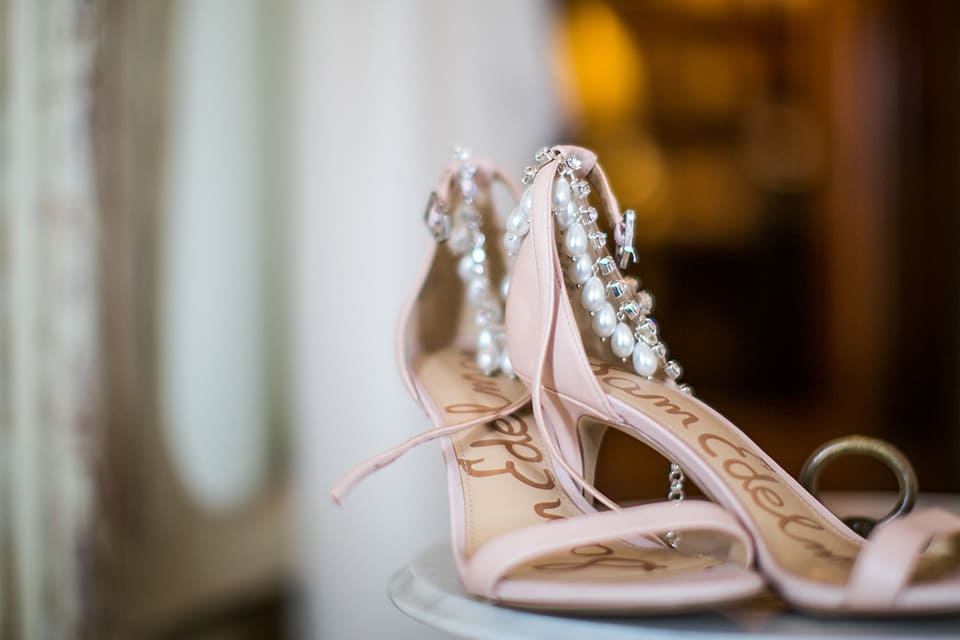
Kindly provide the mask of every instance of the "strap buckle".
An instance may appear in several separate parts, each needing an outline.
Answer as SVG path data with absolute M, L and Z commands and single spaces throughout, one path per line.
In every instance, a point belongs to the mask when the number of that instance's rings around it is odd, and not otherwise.
M 451 227 L 451 216 L 447 211 L 446 207 L 435 191 L 431 191 L 424 213 L 424 222 L 434 239 L 438 243 L 444 243 L 449 239 Z

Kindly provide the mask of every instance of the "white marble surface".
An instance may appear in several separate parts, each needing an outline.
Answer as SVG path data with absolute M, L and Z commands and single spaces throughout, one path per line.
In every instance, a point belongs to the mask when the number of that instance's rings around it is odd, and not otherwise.
M 571 617 L 517 610 L 495 606 L 467 596 L 460 584 L 448 542 L 426 548 L 390 580 L 389 593 L 394 604 L 407 615 L 427 625 L 461 637 L 482 640 L 511 640 L 585 638 L 601 640 L 670 638 L 674 640 L 693 639 L 719 640 L 746 636 L 760 638 L 960 638 L 960 616 L 915 619 L 873 620 L 868 619 L 852 620 L 821 618 L 784 611 L 774 597 L 763 598 L 753 605 L 732 611 L 680 616 L 605 618 Z M 856 504 L 860 513 L 881 512 L 891 498 L 887 496 L 858 496 L 832 495 L 825 502 L 844 506 Z M 960 496 L 922 496 L 918 506 L 941 505 L 960 513 Z

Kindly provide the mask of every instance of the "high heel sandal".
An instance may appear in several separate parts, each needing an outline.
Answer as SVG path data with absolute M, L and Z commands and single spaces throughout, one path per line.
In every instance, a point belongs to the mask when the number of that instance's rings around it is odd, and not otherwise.
M 602 612 L 659 612 L 709 608 L 753 596 L 764 587 L 761 578 L 749 568 L 753 553 L 746 534 L 734 517 L 715 505 L 699 501 L 677 506 L 665 503 L 583 516 L 584 510 L 592 511 L 580 494 L 568 495 L 559 484 L 529 408 L 529 391 L 514 375 L 504 348 L 501 303 L 507 261 L 496 248 L 503 231 L 496 227 L 490 188 L 496 182 L 504 183 L 518 199 L 516 185 L 492 164 L 461 157 L 446 168 L 426 210 L 426 222 L 437 241 L 419 285 L 402 315 L 398 337 L 398 355 L 405 383 L 414 399 L 424 408 L 434 428 L 352 469 L 331 491 L 338 504 L 356 483 L 419 444 L 440 438 L 448 480 L 454 557 L 465 589 L 478 597 L 517 607 Z M 655 537 L 671 530 L 700 541 L 699 554 L 685 555 L 665 546 Z M 531 191 L 527 191 L 506 224 L 511 238 L 520 238 L 527 230 Z M 508 248 L 519 243 L 506 239 Z
M 867 541 L 847 528 L 736 427 L 693 395 L 691 388 L 680 382 L 682 367 L 669 358 L 652 313 L 653 298 L 619 271 L 632 258 L 632 216 L 622 216 L 595 154 L 578 147 L 560 146 L 541 150 L 523 180 L 532 185 L 531 214 L 525 240 L 514 242 L 518 253 L 506 308 L 508 351 L 517 375 L 531 388 L 534 415 L 543 433 L 554 434 L 544 443 L 573 488 L 614 509 L 618 507 L 592 486 L 588 470 L 595 439 L 584 438 L 579 424 L 601 421 L 636 437 L 676 463 L 708 496 L 739 517 L 756 545 L 758 566 L 781 596 L 796 608 L 834 614 L 898 615 L 960 611 L 959 517 L 938 509 L 917 512 L 879 527 Z M 607 251 L 605 235 L 597 225 L 598 211 L 589 204 L 593 193 L 612 223 L 617 241 L 616 257 Z

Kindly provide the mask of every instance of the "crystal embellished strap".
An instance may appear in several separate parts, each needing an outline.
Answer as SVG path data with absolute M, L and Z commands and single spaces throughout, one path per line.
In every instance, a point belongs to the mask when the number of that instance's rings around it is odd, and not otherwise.
M 481 218 L 477 203 L 481 188 L 489 188 L 490 184 L 477 182 L 478 166 L 470 160 L 470 150 L 457 147 L 453 157 L 460 162 L 455 176 L 451 176 L 455 194 L 446 194 L 450 186 L 446 180 L 441 184 L 441 191 L 431 193 L 424 218 L 426 224 L 437 242 L 446 243 L 451 252 L 459 257 L 457 272 L 464 283 L 477 331 L 477 342 L 476 360 L 478 368 L 486 375 L 494 375 L 498 370 L 511 378 L 515 376 L 505 345 L 506 337 L 503 322 L 503 307 L 508 285 L 508 276 L 505 276 L 499 287 L 494 287 L 490 279 L 486 238 L 481 227 Z M 513 185 L 494 169 L 489 178 L 502 180 L 513 191 Z M 458 200 L 458 204 L 451 213 L 449 204 Z

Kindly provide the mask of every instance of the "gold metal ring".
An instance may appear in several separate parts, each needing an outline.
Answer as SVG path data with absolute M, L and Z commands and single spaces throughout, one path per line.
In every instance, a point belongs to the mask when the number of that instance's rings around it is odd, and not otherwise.
M 918 490 L 918 481 L 913 467 L 905 455 L 893 445 L 880 439 L 859 435 L 854 435 L 834 439 L 822 445 L 812 453 L 803 466 L 799 477 L 800 482 L 813 496 L 817 496 L 819 475 L 828 462 L 836 458 L 851 455 L 863 455 L 876 459 L 884 464 L 893 472 L 897 479 L 899 490 L 898 500 L 889 513 L 877 521 L 859 516 L 847 517 L 842 520 L 863 536 L 868 535 L 873 526 L 881 524 L 911 511 L 915 503 Z

